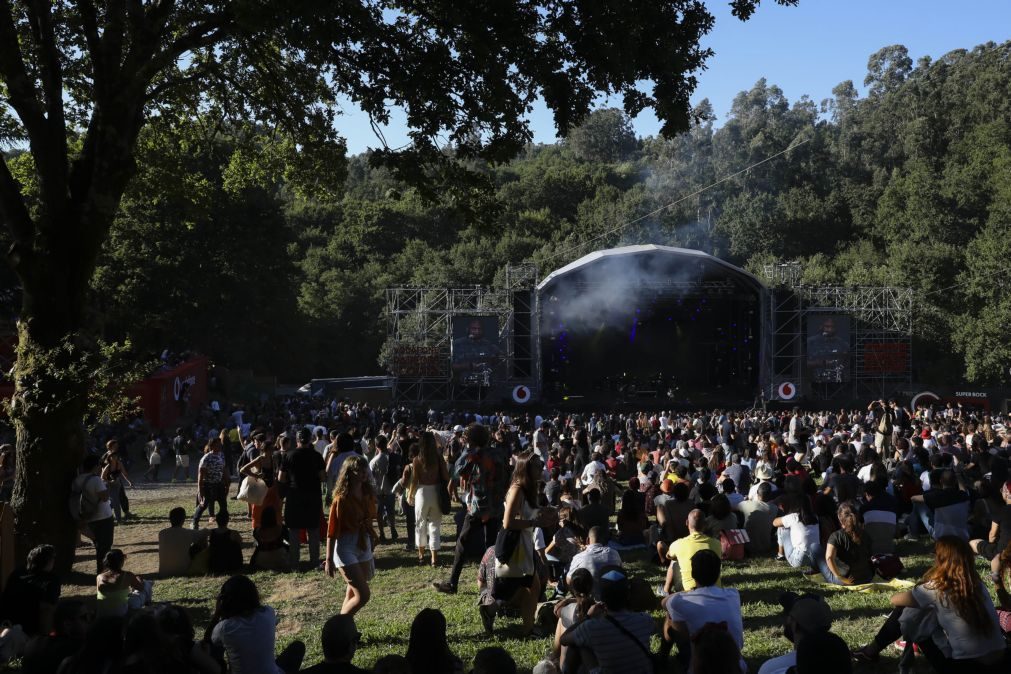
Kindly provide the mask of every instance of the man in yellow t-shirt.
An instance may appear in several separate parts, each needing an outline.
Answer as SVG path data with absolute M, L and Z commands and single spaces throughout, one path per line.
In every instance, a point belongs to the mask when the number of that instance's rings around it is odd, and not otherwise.
M 698 509 L 694 509 L 688 514 L 687 521 L 689 535 L 674 541 L 671 545 L 667 555 L 671 562 L 668 568 L 662 592 L 666 595 L 674 591 L 675 569 L 675 564 L 679 567 L 683 589 L 687 591 L 695 588 L 696 584 L 692 576 L 691 559 L 694 554 L 701 550 L 708 549 L 721 557 L 722 551 L 720 541 L 704 533 L 705 513 Z M 716 586 L 721 586 L 721 581 L 717 580 Z

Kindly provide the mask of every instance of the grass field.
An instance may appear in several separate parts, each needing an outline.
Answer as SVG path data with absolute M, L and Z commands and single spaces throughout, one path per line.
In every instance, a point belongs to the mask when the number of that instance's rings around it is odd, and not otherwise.
M 437 607 L 447 616 L 451 646 L 469 667 L 473 655 L 484 646 L 500 645 L 512 653 L 522 671 L 527 671 L 551 648 L 549 639 L 521 640 L 510 637 L 519 620 L 498 619 L 495 637 L 485 637 L 476 607 L 477 597 L 476 562 L 465 567 L 458 595 L 440 595 L 429 584 L 447 577 L 451 563 L 453 526 L 448 516 L 443 531 L 444 546 L 438 569 L 417 566 L 415 553 L 404 552 L 402 543 L 381 545 L 377 551 L 377 574 L 372 583 L 372 600 L 356 618 L 363 640 L 354 664 L 369 668 L 381 655 L 406 652 L 412 618 L 424 607 Z M 787 652 L 790 646 L 781 633 L 782 622 L 777 598 L 784 590 L 824 592 L 835 616 L 834 630 L 853 647 L 866 643 L 877 630 L 888 610 L 888 593 L 865 594 L 818 586 L 784 564 L 769 559 L 724 565 L 723 584 L 741 592 L 745 630 L 745 657 L 753 673 L 765 659 Z M 187 608 L 201 634 L 211 614 L 214 598 L 224 579 L 211 577 L 157 579 L 157 531 L 166 526 L 168 509 L 180 505 L 193 512 L 193 484 L 162 485 L 140 485 L 130 492 L 132 511 L 138 517 L 116 529 L 116 545 L 129 554 L 127 569 L 155 579 L 154 600 L 174 602 Z M 317 572 L 282 574 L 260 572 L 252 575 L 266 604 L 273 606 L 280 616 L 278 647 L 298 637 L 307 644 L 307 666 L 322 659 L 318 633 L 326 619 L 338 611 L 344 594 L 344 583 Z M 81 548 L 73 576 L 63 595 L 90 597 L 94 595 L 93 554 L 90 548 Z M 900 542 L 899 547 L 908 579 L 922 575 L 932 560 L 927 544 Z M 636 575 L 646 578 L 653 587 L 662 581 L 663 569 L 640 554 L 626 556 L 626 564 Z M 247 560 L 251 551 L 251 537 L 244 504 L 231 500 L 232 526 L 244 534 Z M 895 672 L 898 651 L 885 652 L 883 660 L 868 672 Z M 920 671 L 929 671 L 925 662 L 919 662 Z

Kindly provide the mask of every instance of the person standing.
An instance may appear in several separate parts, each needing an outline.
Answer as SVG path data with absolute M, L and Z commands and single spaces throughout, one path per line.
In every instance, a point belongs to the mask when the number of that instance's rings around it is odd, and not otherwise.
M 215 503 L 221 512 L 227 512 L 227 493 L 230 477 L 227 465 L 222 452 L 222 441 L 220 437 L 213 437 L 209 441 L 198 467 L 197 485 L 198 489 L 198 502 L 192 523 L 193 529 L 198 529 L 200 520 L 205 511 L 209 509 L 213 513 Z
M 149 465 L 148 469 L 145 474 L 145 478 L 149 481 L 157 482 L 162 459 L 161 455 L 162 451 L 162 440 L 153 433 L 149 435 L 149 440 L 146 445 L 145 448 Z
M 175 458 L 175 465 L 171 481 L 175 482 L 179 479 L 186 481 L 190 479 L 189 474 L 190 457 L 189 456 L 189 443 L 183 434 L 183 430 L 181 427 L 176 429 L 176 433 L 172 440 L 172 447 Z
M 130 519 L 129 501 L 125 491 L 124 483 L 133 486 L 130 480 L 120 452 L 120 446 L 118 440 L 112 439 L 106 443 L 107 451 L 101 459 L 102 469 L 101 476 L 108 486 L 109 498 L 117 523 L 124 519 Z
M 265 509 L 269 507 L 274 508 L 275 512 L 281 511 L 281 499 L 276 483 L 279 466 L 278 455 L 274 452 L 274 448 L 267 443 L 264 433 L 259 433 L 254 436 L 254 455 L 240 467 L 239 472 L 242 477 L 254 477 L 263 481 L 267 489 L 266 493 L 260 504 L 250 504 L 250 511 L 252 527 L 254 531 L 260 527 L 262 514 Z
M 471 423 L 464 432 L 468 448 L 461 456 L 454 467 L 454 477 L 466 481 L 468 490 L 467 511 L 457 539 L 452 572 L 449 580 L 432 583 L 437 590 L 444 593 L 455 594 L 466 557 L 467 544 L 471 536 L 483 536 L 485 542 L 479 547 L 483 550 L 494 544 L 503 516 L 505 494 L 509 479 L 506 458 L 498 448 L 488 448 L 490 437 L 486 427 L 477 423 Z
M 381 435 L 376 438 L 375 443 L 376 452 L 369 464 L 370 469 L 375 481 L 378 503 L 378 513 L 379 543 L 385 543 L 384 520 L 388 522 L 392 541 L 396 542 L 398 538 L 396 530 L 393 487 L 397 479 L 397 475 L 393 461 L 387 450 L 388 439 Z
M 421 435 L 419 455 L 413 462 L 411 489 L 414 493 L 414 502 L 416 527 L 415 534 L 419 565 L 424 565 L 426 544 L 430 551 L 432 568 L 437 567 L 437 553 L 441 548 L 441 521 L 444 514 L 440 506 L 440 490 L 446 490 L 449 482 L 448 468 L 445 461 L 439 452 L 434 434 L 429 430 Z
M 377 502 L 375 490 L 369 475 L 368 465 L 364 457 L 354 454 L 344 462 L 336 484 L 328 518 L 325 566 L 326 575 L 334 577 L 338 569 L 347 584 L 346 595 L 340 611 L 341 615 L 355 615 L 370 599 L 370 589 L 368 583 L 374 575 L 374 561 L 373 552 L 376 536 L 371 524 L 377 515 Z
M 312 444 L 310 429 L 303 428 L 298 431 L 297 437 L 298 445 L 296 449 L 286 454 L 281 462 L 279 481 L 285 488 L 284 522 L 291 533 L 290 547 L 291 567 L 296 570 L 300 557 L 300 538 L 298 531 L 303 529 L 307 531 L 310 567 L 315 568 L 319 565 L 320 532 L 322 517 L 321 489 L 325 476 L 325 465 L 323 459 Z
M 87 455 L 83 462 L 81 474 L 75 479 L 74 491 L 81 494 L 81 508 L 80 517 L 90 530 L 95 547 L 97 573 L 101 573 L 104 555 L 111 550 L 113 545 L 115 522 L 107 484 L 100 476 L 102 468 L 100 458 L 95 455 Z

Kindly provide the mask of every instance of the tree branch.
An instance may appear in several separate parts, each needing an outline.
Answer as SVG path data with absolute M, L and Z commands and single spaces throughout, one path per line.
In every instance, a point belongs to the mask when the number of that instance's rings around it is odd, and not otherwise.
M 98 30 L 97 13 L 94 4 L 91 0 L 76 0 L 84 34 L 91 62 L 93 83 L 97 97 L 103 94 L 105 81 L 103 74 L 105 66 L 102 60 L 101 41 Z
M 225 37 L 232 29 L 232 14 L 226 10 L 212 16 L 206 21 L 193 26 L 182 36 L 170 44 L 159 53 L 154 56 L 142 70 L 141 75 L 147 80 L 153 79 L 157 74 L 173 63 L 178 58 L 185 53 L 215 44 Z
M 44 156 L 35 156 L 40 177 L 49 182 L 53 195 L 66 194 L 66 186 L 68 156 L 65 117 L 63 103 L 63 81 L 60 57 L 52 22 L 51 3 L 47 0 L 34 0 L 28 7 L 29 20 L 36 43 L 41 79 L 46 105 L 46 135 Z
M 19 41 L 14 19 L 14 14 L 9 0 L 0 0 L 0 74 L 6 83 L 8 95 L 8 101 L 20 118 L 31 141 L 36 141 L 41 138 L 44 132 L 44 115 L 34 83 L 28 76 L 19 46 Z
M 10 171 L 5 157 L 0 152 L 0 216 L 15 242 L 7 254 L 13 268 L 20 273 L 26 260 L 30 253 L 35 235 L 35 227 L 24 200 L 19 184 Z

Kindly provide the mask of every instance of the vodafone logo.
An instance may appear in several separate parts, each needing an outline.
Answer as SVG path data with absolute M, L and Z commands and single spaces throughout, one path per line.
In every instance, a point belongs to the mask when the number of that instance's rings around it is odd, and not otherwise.
M 179 401 L 182 390 L 185 385 L 194 386 L 196 382 L 196 377 L 193 375 L 181 380 L 177 375 L 173 383 L 173 395 L 175 400 Z
M 517 385 L 512 392 L 512 397 L 515 402 L 519 404 L 524 404 L 530 401 L 531 395 L 530 389 L 524 385 Z
M 931 391 L 923 391 L 914 396 L 911 401 L 911 407 L 914 411 L 919 406 L 926 406 L 940 402 L 940 397 L 935 393 Z
M 777 391 L 778 397 L 783 400 L 791 400 L 796 396 L 797 392 L 796 386 L 790 382 L 784 382 L 779 385 Z

